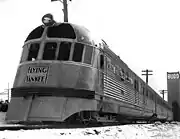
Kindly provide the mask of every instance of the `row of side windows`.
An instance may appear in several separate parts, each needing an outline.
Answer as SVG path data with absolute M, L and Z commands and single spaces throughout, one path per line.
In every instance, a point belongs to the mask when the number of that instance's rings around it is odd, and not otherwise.
M 91 64 L 93 51 L 93 47 L 92 46 L 88 46 L 80 43 L 75 43 L 74 47 L 72 47 L 72 43 L 70 42 L 64 42 L 66 41 L 62 42 L 59 45 L 55 42 L 48 42 L 45 44 L 43 53 L 42 58 L 44 60 L 58 60 L 65 61 L 70 60 L 70 55 L 72 50 L 73 52 L 72 57 L 72 61 L 78 62 L 82 62 L 87 64 Z M 22 56 L 22 58 L 21 62 L 26 61 L 32 61 L 36 60 L 39 52 L 40 46 L 40 44 L 38 43 L 32 43 L 26 53 L 24 52 L 23 51 L 23 55 L 27 55 L 27 59 L 25 56 Z M 26 49 L 28 48 L 23 48 Z M 83 57 L 84 54 L 84 59 Z

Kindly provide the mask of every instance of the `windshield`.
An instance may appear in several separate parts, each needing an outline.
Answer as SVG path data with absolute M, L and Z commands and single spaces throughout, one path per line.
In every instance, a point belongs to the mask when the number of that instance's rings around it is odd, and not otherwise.
M 39 54 L 39 60 L 48 60 L 67 61 L 81 62 L 80 63 L 92 64 L 93 50 L 94 49 L 92 46 L 86 45 L 79 43 L 75 43 L 64 41 L 60 41 L 62 42 L 48 42 L 44 43 L 44 46 L 41 46 L 42 47 L 40 51 L 40 44 L 41 43 L 35 42 L 37 43 L 32 43 L 24 46 L 23 49 L 22 57 L 21 58 L 21 62 L 26 61 L 36 61 Z
M 30 33 L 25 41 L 25 42 L 29 40 L 41 38 L 42 35 L 44 30 L 43 26 L 40 26 L 35 29 Z

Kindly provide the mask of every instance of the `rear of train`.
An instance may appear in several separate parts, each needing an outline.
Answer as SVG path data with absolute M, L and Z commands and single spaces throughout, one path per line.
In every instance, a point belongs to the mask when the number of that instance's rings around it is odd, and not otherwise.
M 51 121 L 62 122 L 73 115 L 88 111 L 97 111 L 99 108 L 100 95 L 96 92 L 100 92 L 100 82 L 98 77 L 100 73 L 97 67 L 98 63 L 98 56 L 100 50 L 95 47 L 94 42 L 91 38 L 89 32 L 86 28 L 68 23 L 55 23 L 52 18 L 47 17 L 43 17 L 44 24 L 38 27 L 31 32 L 24 43 L 23 50 L 19 66 L 18 67 L 11 95 L 11 100 L 6 117 L 7 122 L 20 122 L 43 121 Z

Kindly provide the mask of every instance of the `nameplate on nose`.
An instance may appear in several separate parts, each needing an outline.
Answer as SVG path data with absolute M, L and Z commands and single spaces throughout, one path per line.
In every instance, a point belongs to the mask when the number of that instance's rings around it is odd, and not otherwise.
M 41 66 L 43 67 L 28 67 L 28 68 L 25 80 L 26 83 L 46 83 L 47 81 L 47 76 L 49 71 L 49 67 L 45 66 Z

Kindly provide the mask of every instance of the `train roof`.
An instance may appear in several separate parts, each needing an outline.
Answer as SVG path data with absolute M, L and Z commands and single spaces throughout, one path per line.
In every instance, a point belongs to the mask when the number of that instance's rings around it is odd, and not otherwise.
M 41 38 L 46 27 L 47 29 L 47 37 L 52 38 L 63 38 L 74 39 L 78 42 L 87 44 L 91 45 L 95 45 L 96 41 L 97 40 L 93 39 L 91 34 L 89 30 L 83 26 L 78 25 L 70 23 L 64 22 L 62 23 L 57 23 L 52 26 L 49 26 L 41 25 L 36 28 L 30 33 L 25 41 L 25 42 L 33 39 L 37 39 Z

